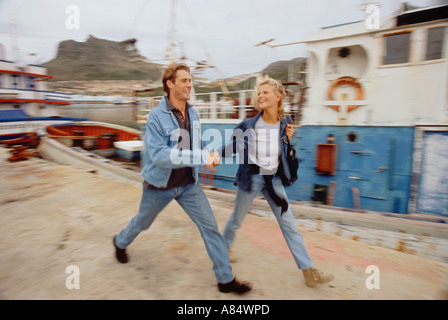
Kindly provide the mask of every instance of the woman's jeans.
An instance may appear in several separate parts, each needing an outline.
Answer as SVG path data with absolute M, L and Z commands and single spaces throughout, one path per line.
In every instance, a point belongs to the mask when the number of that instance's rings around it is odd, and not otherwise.
M 219 232 L 217 223 L 209 203 L 200 185 L 196 183 L 193 183 L 184 187 L 174 188 L 166 190 L 160 190 L 150 189 L 144 186 L 138 214 L 132 218 L 126 227 L 117 236 L 115 242 L 118 247 L 124 249 L 134 240 L 141 231 L 148 229 L 157 216 L 168 204 L 171 200 L 175 199 L 197 226 L 205 244 L 207 252 L 213 263 L 213 269 L 218 283 L 228 283 L 234 279 L 230 265 L 228 251 L 224 240 L 222 236 Z
M 305 270 L 312 267 L 312 262 L 305 245 L 302 235 L 297 229 L 290 205 L 288 210 L 281 215 L 281 207 L 276 205 L 269 195 L 265 187 L 265 182 L 262 175 L 256 174 L 252 176 L 252 191 L 249 192 L 237 187 L 236 199 L 233 212 L 226 225 L 223 235 L 229 249 L 234 240 L 236 231 L 240 226 L 251 206 L 256 195 L 261 191 L 264 196 L 267 200 L 278 222 L 284 237 L 299 269 Z M 274 176 L 272 181 L 276 194 L 283 198 L 287 199 L 286 192 L 282 184 L 281 180 L 278 176 Z

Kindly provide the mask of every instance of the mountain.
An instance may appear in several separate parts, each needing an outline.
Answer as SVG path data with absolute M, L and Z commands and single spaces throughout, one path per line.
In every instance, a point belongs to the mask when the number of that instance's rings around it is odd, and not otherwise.
M 79 42 L 72 40 L 62 41 L 59 45 L 56 58 L 44 64 L 48 69 L 48 73 L 54 77 L 49 83 L 52 90 L 65 92 L 103 95 L 132 93 L 134 86 L 141 87 L 146 87 L 151 83 L 151 87 L 161 86 L 157 92 L 162 95 L 161 83 L 162 65 L 151 63 L 144 57 L 140 55 L 136 46 L 137 39 L 131 39 L 119 42 L 96 38 L 91 34 L 85 42 Z M 291 60 L 274 62 L 261 71 L 260 74 L 268 74 L 272 77 L 281 81 L 289 81 L 292 76 L 294 80 L 303 79 L 301 72 L 305 70 L 306 64 L 306 58 L 297 58 Z M 256 74 L 225 79 L 229 90 L 234 91 L 254 88 L 256 80 Z M 204 93 L 221 89 L 218 81 L 213 81 L 197 78 L 195 89 L 197 93 Z
M 78 80 L 156 80 L 161 78 L 161 66 L 154 63 L 147 62 L 146 58 L 140 55 L 135 45 L 137 39 L 131 39 L 120 42 L 100 39 L 90 35 L 88 39 L 84 42 L 79 42 L 72 40 L 67 40 L 60 43 L 58 49 L 56 58 L 42 65 L 48 68 L 48 74 L 52 75 L 55 81 Z
M 228 83 L 229 87 L 232 91 L 243 90 L 249 90 L 254 88 L 256 83 L 257 75 L 268 75 L 273 78 L 280 81 L 284 82 L 291 81 L 305 81 L 305 72 L 306 68 L 307 58 L 303 58 L 299 57 L 291 60 L 287 60 L 274 62 L 270 64 L 265 68 L 261 71 L 255 74 L 236 77 L 230 79 L 226 79 L 226 83 Z
M 292 76 L 294 77 L 294 80 L 300 79 L 301 77 L 299 73 L 305 71 L 306 67 L 307 59 L 305 58 L 296 58 L 291 60 L 279 61 L 272 63 L 262 70 L 262 74 L 268 74 L 273 78 L 277 79 L 281 81 L 290 81 L 289 77 Z

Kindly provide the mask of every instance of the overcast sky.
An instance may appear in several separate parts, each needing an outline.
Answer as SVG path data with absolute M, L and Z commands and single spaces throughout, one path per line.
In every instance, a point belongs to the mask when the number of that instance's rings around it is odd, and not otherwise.
M 308 34 L 322 27 L 361 20 L 367 17 L 360 4 L 368 1 L 355 0 L 176 0 L 175 41 L 178 45 L 176 49 L 178 55 L 183 54 L 194 60 L 206 60 L 208 52 L 221 75 L 227 77 L 260 71 L 270 63 L 280 60 L 286 60 L 306 55 L 305 45 L 298 45 L 275 48 L 253 45 L 274 37 L 273 45 L 305 40 Z M 59 41 L 67 40 L 85 41 L 89 34 L 102 39 L 121 41 L 130 38 L 138 38 L 137 47 L 142 55 L 150 59 L 166 58 L 171 26 L 172 0 L 0 0 L 0 42 L 4 47 L 0 52 L 0 59 L 16 60 L 12 47 L 18 47 L 18 60 L 23 63 L 42 63 L 55 58 Z M 381 17 L 389 16 L 400 6 L 401 0 L 374 1 L 379 7 Z M 71 22 L 73 11 L 66 12 L 67 8 L 72 5 L 79 9 L 79 29 L 67 28 L 67 22 Z M 408 3 L 424 6 L 434 3 L 434 0 L 413 0 Z M 212 78 L 218 75 L 206 73 Z

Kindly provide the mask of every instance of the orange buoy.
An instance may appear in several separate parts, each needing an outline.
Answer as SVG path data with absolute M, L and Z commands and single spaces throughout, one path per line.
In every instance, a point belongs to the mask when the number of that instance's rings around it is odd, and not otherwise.
M 333 81 L 328 90 L 327 95 L 327 100 L 331 101 L 334 100 L 334 93 L 337 88 L 343 85 L 348 85 L 352 86 L 355 90 L 356 91 L 356 95 L 355 100 L 364 100 L 364 94 L 362 88 L 360 84 L 355 78 L 346 76 L 337 79 Z M 347 111 L 349 112 L 359 107 L 358 105 L 352 105 L 348 106 Z M 337 105 L 333 105 L 329 107 L 339 112 L 340 108 L 341 107 Z

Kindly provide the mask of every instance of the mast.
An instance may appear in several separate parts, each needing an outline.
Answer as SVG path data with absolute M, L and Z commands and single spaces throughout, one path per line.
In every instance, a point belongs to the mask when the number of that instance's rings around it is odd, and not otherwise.
M 175 58 L 174 54 L 175 46 L 176 46 L 174 42 L 175 26 L 175 12 L 176 0 L 172 0 L 172 4 L 171 21 L 171 27 L 169 35 L 170 37 L 169 42 L 170 44 L 168 50 L 169 48 L 169 55 L 168 59 L 170 63 L 174 62 Z
M 225 82 L 222 78 L 222 75 L 218 71 L 215 66 L 211 65 L 207 63 L 195 61 L 187 58 L 182 53 L 181 57 L 175 57 L 175 50 L 176 46 L 175 41 L 175 36 L 176 28 L 175 30 L 176 12 L 176 8 L 177 0 L 171 0 L 171 24 L 170 29 L 168 33 L 169 46 L 167 47 L 168 55 L 165 59 L 152 59 L 147 62 L 162 60 L 167 60 L 169 64 L 176 62 L 178 60 L 192 60 L 195 64 L 189 68 L 196 68 L 196 71 L 203 70 L 209 68 L 214 68 L 220 77 L 219 82 L 221 88 L 226 95 L 226 96 L 230 96 Z M 192 93 L 190 101 L 193 105 L 195 101 L 195 91 L 193 85 L 192 89 Z M 208 59 L 211 61 L 211 55 L 207 52 L 206 54 Z

